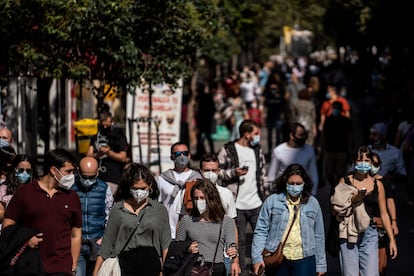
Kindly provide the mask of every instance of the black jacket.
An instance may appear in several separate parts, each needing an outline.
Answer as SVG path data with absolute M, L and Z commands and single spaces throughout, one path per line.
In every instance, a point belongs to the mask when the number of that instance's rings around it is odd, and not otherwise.
M 11 260 L 25 243 L 25 242 L 38 233 L 36 230 L 27 228 L 20 227 L 16 225 L 11 225 L 2 230 L 0 237 L 0 276 L 20 275 L 30 276 L 28 275 L 39 276 L 46 275 L 42 263 L 38 249 L 34 249 L 27 246 L 23 252 L 17 260 L 16 264 L 14 266 L 10 266 Z

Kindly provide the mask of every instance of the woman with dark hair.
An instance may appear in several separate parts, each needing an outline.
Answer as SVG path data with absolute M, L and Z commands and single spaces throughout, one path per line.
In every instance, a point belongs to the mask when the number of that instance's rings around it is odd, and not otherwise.
M 254 272 L 258 274 L 260 270 L 264 269 L 265 265 L 262 254 L 265 249 L 270 252 L 275 252 L 279 245 L 284 243 L 283 250 L 284 259 L 278 268 L 266 268 L 266 275 L 322 275 L 327 271 L 327 267 L 325 251 L 325 239 L 323 218 L 321 209 L 318 200 L 311 194 L 312 184 L 311 179 L 304 168 L 298 164 L 292 164 L 288 166 L 280 177 L 276 179 L 272 194 L 266 199 L 262 206 L 253 235 L 252 250 L 252 260 Z
M 373 153 L 369 147 L 365 146 L 360 146 L 356 152 L 353 160 L 354 170 L 340 180 L 331 199 L 332 210 L 339 224 L 339 235 L 340 257 L 341 270 L 343 275 L 359 275 L 364 276 L 379 275 L 378 242 L 378 237 L 377 226 L 374 222 L 374 217 L 380 217 L 384 228 L 389 238 L 389 253 L 392 259 L 396 258 L 397 254 L 397 247 L 391 224 L 390 218 L 387 211 L 385 189 L 380 179 L 373 176 L 372 168 L 378 166 L 379 159 L 375 162 Z
M 10 201 L 14 193 L 18 188 L 24 184 L 31 182 L 33 179 L 37 179 L 37 175 L 34 164 L 32 160 L 29 155 L 23 154 L 18 154 L 13 160 L 11 168 L 6 181 L 3 185 L 0 185 L 0 201 L 5 203 L 6 207 Z
M 239 275 L 240 270 L 236 245 L 236 231 L 235 224 L 233 219 L 225 215 L 225 211 L 222 205 L 220 197 L 216 188 L 209 180 L 204 178 L 197 181 L 191 189 L 191 196 L 194 206 L 190 214 L 183 217 L 179 223 L 176 240 L 183 241 L 189 239 L 193 241 L 187 250 L 191 253 L 203 255 L 204 259 L 204 265 L 210 267 L 213 263 L 213 276 L 225 276 L 226 272 L 224 264 L 223 253 L 225 248 L 230 248 L 225 252 L 232 258 L 231 271 L 232 275 Z
M 115 195 L 115 203 L 110 212 L 108 223 L 98 255 L 93 275 L 97 275 L 105 259 L 112 257 L 118 256 L 122 275 L 124 276 L 133 275 L 159 275 L 171 240 L 171 236 L 167 211 L 163 205 L 156 201 L 158 194 L 157 184 L 150 170 L 144 166 L 136 163 L 133 163 L 128 166 L 121 179 L 119 187 Z

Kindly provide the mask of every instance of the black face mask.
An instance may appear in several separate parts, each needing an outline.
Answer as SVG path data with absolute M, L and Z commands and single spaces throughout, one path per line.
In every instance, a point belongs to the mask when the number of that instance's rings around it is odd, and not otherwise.
M 370 141 L 373 149 L 379 148 L 381 144 L 381 140 L 375 140 L 371 139 Z
M 293 141 L 299 146 L 303 146 L 305 144 L 307 137 L 300 138 L 294 137 Z
M 105 127 L 101 126 L 100 133 L 103 135 L 108 135 L 112 129 L 112 127 Z

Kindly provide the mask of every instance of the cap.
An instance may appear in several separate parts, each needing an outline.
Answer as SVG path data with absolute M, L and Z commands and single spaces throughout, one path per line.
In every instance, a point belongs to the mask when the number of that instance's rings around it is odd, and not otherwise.
M 383 136 L 386 136 L 387 134 L 387 132 L 388 128 L 386 124 L 382 123 L 377 123 L 375 124 L 371 127 L 370 132 L 374 132 Z

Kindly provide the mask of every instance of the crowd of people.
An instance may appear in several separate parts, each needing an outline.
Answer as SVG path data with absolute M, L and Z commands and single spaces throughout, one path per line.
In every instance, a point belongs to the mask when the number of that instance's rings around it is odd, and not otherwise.
M 206 266 L 213 276 L 238 275 L 323 275 L 328 272 L 326 251 L 328 243 L 335 245 L 343 275 L 385 275 L 388 258 L 396 258 L 398 254 L 396 238 L 399 232 L 396 213 L 395 192 L 400 182 L 405 184 L 408 204 L 413 205 L 413 190 L 406 179 L 412 179 L 414 160 L 414 132 L 412 116 L 401 122 L 392 146 L 386 122 L 376 122 L 369 127 L 369 143 L 352 147 L 352 106 L 345 96 L 343 87 L 333 83 L 326 84 L 325 100 L 319 101 L 315 94 L 321 91 L 314 76 L 307 75 L 305 63 L 293 62 L 287 71 L 271 59 L 255 72 L 249 66 L 227 78 L 222 89 L 228 94 L 215 108 L 221 117 L 213 117 L 228 127 L 232 137 L 217 150 L 211 142 L 211 124 L 201 124 L 199 139 L 207 137 L 211 150 L 204 149 L 202 143 L 198 144 L 193 158 L 190 145 L 180 140 L 171 145 L 170 156 L 173 166 L 157 175 L 144 165 L 128 160 L 128 145 L 125 135 L 115 124 L 109 111 L 99 116 L 99 132 L 91 141 L 88 152 L 79 162 L 67 149 L 58 148 L 46 153 L 43 173 L 39 177 L 34 163 L 27 154 L 16 153 L 11 132 L 6 128 L 0 129 L 1 170 L 0 175 L 0 220 L 2 224 L 0 239 L 0 274 L 65 276 L 102 275 L 106 259 L 118 257 L 121 275 L 171 275 L 163 268 L 171 263 L 172 246 L 181 241 L 193 264 Z M 318 187 L 325 185 L 331 188 L 331 224 L 334 230 L 327 233 L 318 196 Z M 282 245 L 283 261 L 278 267 L 266 267 L 263 252 L 273 253 Z M 267 153 L 262 149 L 261 128 L 267 129 Z M 208 89 L 199 89 L 204 100 L 198 104 L 207 103 Z M 248 226 L 253 230 L 253 240 L 248 239 Z M 199 112 L 196 119 L 200 123 L 205 112 Z M 198 168 L 191 165 L 194 160 L 200 160 Z M 177 275 L 190 275 L 182 270 Z

